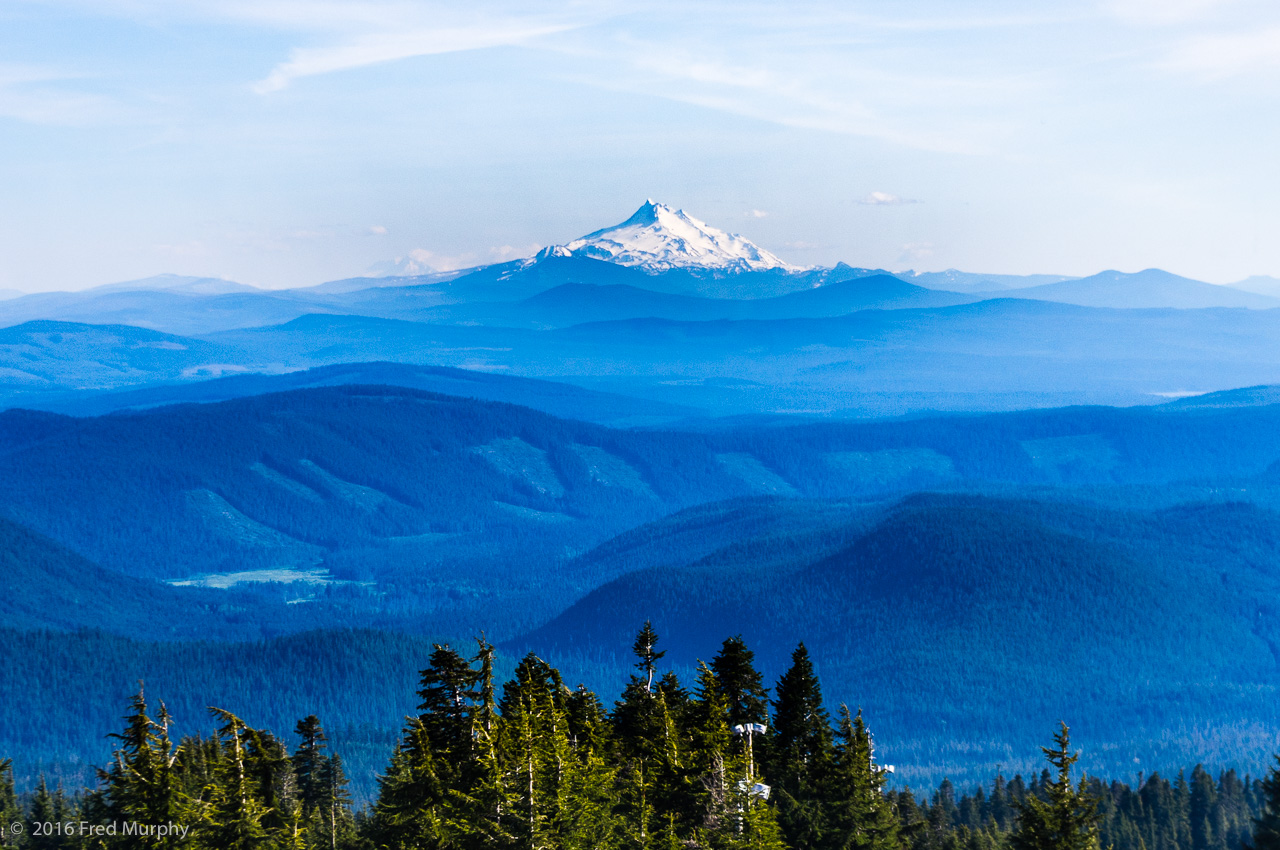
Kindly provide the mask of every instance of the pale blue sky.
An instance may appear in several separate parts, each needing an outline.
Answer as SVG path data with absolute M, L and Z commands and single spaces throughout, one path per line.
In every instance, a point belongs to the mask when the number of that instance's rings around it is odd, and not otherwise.
M 344 0 L 0 0 L 0 288 L 76 288 L 162 272 L 218 275 L 263 286 L 304 285 L 361 273 L 374 263 L 419 250 L 438 266 L 470 265 L 521 254 L 625 219 L 647 196 L 678 207 L 797 263 L 1077 274 L 1155 266 L 1220 283 L 1280 269 L 1280 7 L 1250 0 L 1103 0 L 1096 2 L 621 3 L 445 3 Z

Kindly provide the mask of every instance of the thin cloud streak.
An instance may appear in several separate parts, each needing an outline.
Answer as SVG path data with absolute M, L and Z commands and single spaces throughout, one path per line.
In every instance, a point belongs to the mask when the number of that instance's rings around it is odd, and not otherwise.
M 0 64 L 0 116 L 38 125 L 73 126 L 85 126 L 119 118 L 124 114 L 121 106 L 112 100 L 102 96 L 68 90 L 63 86 L 83 75 L 44 67 Z
M 1255 31 L 1206 36 L 1191 39 L 1178 46 L 1161 65 L 1165 70 L 1194 74 L 1210 81 L 1214 81 L 1256 73 L 1280 69 L 1280 26 Z
M 492 26 L 429 29 L 406 32 L 380 33 L 363 37 L 351 43 L 329 47 L 299 48 L 293 50 L 288 61 L 279 65 L 264 79 L 252 85 L 253 92 L 264 95 L 282 90 L 299 78 L 348 70 L 415 57 L 523 44 L 537 38 L 575 28 L 575 24 L 549 24 L 506 23 Z

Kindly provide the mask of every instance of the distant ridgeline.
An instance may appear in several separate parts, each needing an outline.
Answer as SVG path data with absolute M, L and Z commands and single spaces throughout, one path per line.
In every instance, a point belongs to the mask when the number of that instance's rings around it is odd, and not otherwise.
M 251 725 L 280 728 L 311 712 L 323 716 L 369 778 L 376 766 L 359 752 L 379 752 L 412 706 L 408 684 L 436 643 L 482 633 L 500 647 L 503 671 L 531 649 L 555 663 L 572 682 L 608 692 L 625 676 L 631 624 L 651 620 L 664 633 L 671 668 L 689 680 L 725 634 L 743 634 L 770 679 L 782 674 L 798 641 L 808 641 L 833 701 L 863 706 L 877 721 L 903 782 L 979 781 L 998 763 L 1029 775 L 1047 724 L 1069 717 L 1095 771 L 1117 775 L 1206 764 L 1258 773 L 1277 744 L 1280 628 L 1280 408 L 1264 390 L 1141 409 L 1083 408 L 871 422 L 721 423 L 700 429 L 626 429 L 559 417 L 514 404 L 362 382 L 372 373 L 501 393 L 517 387 L 528 404 L 625 413 L 619 399 L 544 382 L 469 379 L 451 372 L 373 364 L 328 372 L 340 385 L 303 388 L 308 375 L 286 376 L 290 390 L 84 418 L 12 409 L 0 415 L 0 645 L 19 663 L 0 677 L 0 750 L 16 758 L 18 772 L 76 777 L 105 758 L 115 710 L 143 680 L 169 698 L 182 730 L 208 729 L 203 707 L 234 704 Z
M 174 738 L 225 731 L 183 755 L 191 800 L 226 779 L 224 749 L 312 714 L 323 717 L 360 796 L 369 796 L 415 702 L 412 685 L 439 643 L 491 640 L 502 679 L 532 650 L 589 690 L 613 694 L 630 672 L 634 625 L 649 621 L 664 635 L 665 669 L 692 687 L 726 635 L 742 635 L 768 682 L 793 668 L 792 650 L 805 640 L 834 712 L 844 702 L 874 717 L 898 785 L 975 787 L 996 771 L 1037 776 L 1046 729 L 1067 718 L 1094 774 L 1127 777 L 1208 765 L 1220 777 L 1213 810 L 1202 781 L 1135 788 L 1125 805 L 1182 808 L 1153 826 L 1132 814 L 1145 849 L 1232 850 L 1259 798 L 1228 772 L 1260 774 L 1280 741 L 1280 284 L 1262 279 L 1221 287 L 1153 270 L 1070 278 L 796 267 L 743 238 L 651 201 L 624 222 L 523 259 L 462 271 L 337 281 L 308 289 L 267 291 L 219 280 L 167 276 L 89 290 L 0 300 L 0 643 L 0 743 L 24 789 L 41 773 L 72 788 L 109 760 L 118 713 L 141 681 L 168 700 Z M 945 792 L 909 840 L 984 846 L 984 797 L 951 814 Z M 708 754 L 692 696 L 677 718 L 682 776 L 704 793 Z M 643 834 L 692 842 L 696 803 L 676 795 L 646 802 L 678 826 L 642 825 Z M 612 742 L 598 767 L 615 780 L 573 779 L 624 797 L 644 788 Z M 208 718 L 207 705 L 231 707 L 246 725 Z M 778 798 L 771 798 L 788 841 L 801 846 Z M 761 744 L 767 773 L 777 717 Z
M 751 651 L 740 638 L 729 638 L 690 683 L 657 668 L 665 653 L 649 622 L 633 640 L 634 671 L 611 707 L 585 686 L 568 687 L 561 673 L 531 652 L 518 662 L 506 683 L 499 686 L 495 648 L 481 638 L 474 656 L 437 644 L 418 679 L 417 708 L 382 754 L 376 786 L 362 782 L 354 805 L 347 762 L 313 713 L 295 723 L 293 744 L 221 707 L 209 709 L 217 728 L 212 735 L 176 737 L 170 707 L 138 690 L 114 740 L 114 753 L 91 786 L 79 789 L 41 779 L 19 795 L 9 761 L 0 762 L 0 846 L 26 848 L 188 847 L 193 850 L 499 848 L 610 850 L 628 848 L 751 848 L 758 850 L 1221 850 L 1272 847 L 1280 837 L 1280 774 L 1273 771 L 1265 782 L 1227 770 L 1215 778 L 1199 766 L 1175 779 L 1139 775 L 1135 785 L 1080 775 L 1065 723 L 1042 751 L 1049 764 L 1040 772 L 1008 779 L 999 774 L 961 795 L 947 779 L 931 793 L 889 786 L 896 768 L 879 759 L 863 714 L 842 705 L 832 720 L 807 649 L 798 645 L 770 697 Z

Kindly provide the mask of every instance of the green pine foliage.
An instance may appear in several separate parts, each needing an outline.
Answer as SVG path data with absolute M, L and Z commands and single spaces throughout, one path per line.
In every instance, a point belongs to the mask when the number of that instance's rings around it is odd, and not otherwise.
M 225 709 L 212 709 L 217 734 L 173 739 L 170 711 L 138 689 L 113 740 L 114 754 L 91 790 L 70 794 L 41 778 L 26 794 L 16 792 L 10 762 L 0 760 L 0 823 L 24 826 L 0 834 L 0 847 L 99 850 L 671 850 L 1174 850 L 1278 850 L 1280 771 L 1259 781 L 1227 771 L 1214 778 L 1201 765 L 1171 781 L 1153 773 L 1135 786 L 1071 775 L 1077 760 L 1064 725 L 1044 753 L 1051 769 L 1026 781 L 1020 775 L 961 792 L 947 780 L 929 795 L 889 787 L 892 769 L 879 763 L 864 715 L 842 706 L 834 725 L 825 711 L 816 670 L 804 644 L 798 646 L 770 701 L 744 640 L 731 637 L 689 688 L 661 664 L 660 635 L 647 623 L 635 641 L 636 671 L 611 709 L 590 689 L 568 686 L 557 669 L 534 653 L 523 657 L 506 683 L 498 685 L 493 645 L 479 639 L 473 655 L 443 644 L 434 646 L 418 687 L 418 713 L 410 716 L 379 778 L 376 800 L 360 811 L 354 807 L 342 759 L 315 714 L 296 722 L 294 746 Z M 100 834 L 50 832 L 46 824 L 85 825 Z M 121 832 L 124 824 L 167 825 L 167 831 Z
M 1069 728 L 1063 723 L 1054 738 L 1055 746 L 1042 748 L 1045 756 L 1056 772 L 1056 779 L 1044 785 L 1044 796 L 1030 796 L 1018 804 L 1019 817 L 1017 827 L 1010 836 L 1010 850 L 1097 850 L 1099 843 L 1099 827 L 1098 800 L 1089 792 L 1086 778 L 1073 785 L 1070 773 L 1080 754 L 1070 752 Z

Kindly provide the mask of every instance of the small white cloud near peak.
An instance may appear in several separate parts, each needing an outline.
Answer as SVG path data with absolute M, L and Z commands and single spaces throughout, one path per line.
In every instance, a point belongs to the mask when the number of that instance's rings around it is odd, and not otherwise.
M 766 211 L 758 209 L 751 209 L 746 214 L 747 217 L 752 218 L 759 219 L 767 217 L 770 214 Z
M 488 249 L 489 255 L 497 262 L 504 262 L 515 259 L 522 259 L 534 255 L 542 246 L 534 244 L 526 246 L 522 248 L 509 245 L 493 246 Z
M 932 243 L 926 242 L 905 243 L 902 247 L 902 251 L 896 263 L 899 267 L 912 266 L 927 262 L 934 255 L 934 247 Z
M 367 228 L 367 233 L 371 235 L 387 235 L 389 231 L 387 227 L 382 225 L 373 225 Z
M 880 191 L 873 191 L 858 202 L 863 205 L 882 206 L 912 204 L 919 202 L 914 199 L 906 199 L 893 194 Z

